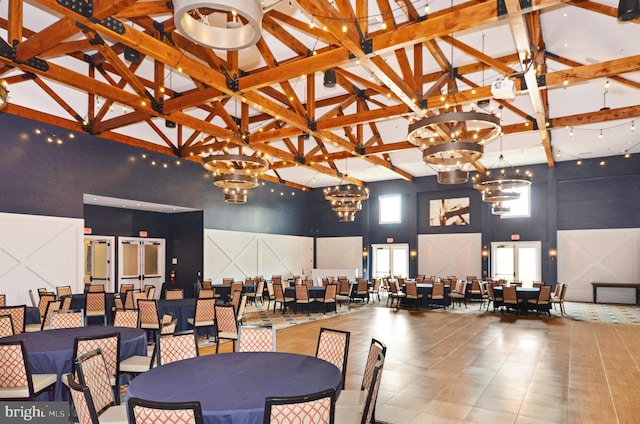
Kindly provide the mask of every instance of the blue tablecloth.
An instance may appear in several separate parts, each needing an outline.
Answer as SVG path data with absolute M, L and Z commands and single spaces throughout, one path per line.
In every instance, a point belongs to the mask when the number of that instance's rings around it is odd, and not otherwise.
M 26 308 L 25 317 L 25 324 L 36 324 L 41 322 L 39 309 L 36 307 L 28 307 Z
M 114 306 L 114 293 L 105 293 L 106 313 L 107 317 L 107 321 L 110 325 L 113 323 L 113 314 L 112 309 Z M 71 309 L 75 309 L 77 310 L 85 308 L 85 304 L 86 294 L 72 294 Z M 88 320 L 87 325 L 92 324 L 102 324 L 104 320 L 100 317 L 89 317 Z
M 212 287 L 217 295 L 220 295 L 220 299 L 224 302 L 230 302 L 230 298 L 231 284 L 213 284 Z M 247 285 L 243 284 L 243 293 L 251 292 L 255 292 L 257 286 L 253 285 Z
M 137 397 L 153 401 L 170 402 L 191 401 L 196 400 L 201 402 L 205 424 L 263 424 L 265 398 L 269 396 L 290 396 L 312 393 L 331 388 L 341 391 L 342 377 L 340 370 L 331 363 L 309 356 L 278 352 L 244 353 L 238 352 L 204 356 L 163 365 L 138 376 L 129 385 L 127 397 Z
M 62 386 L 60 379 L 63 374 L 71 373 L 72 368 L 74 339 L 78 336 L 94 336 L 117 332 L 121 333 L 121 347 L 120 356 L 121 360 L 136 355 L 147 355 L 146 336 L 144 331 L 140 329 L 117 327 L 92 326 L 88 327 L 40 331 L 21 334 L 3 338 L 3 341 L 24 340 L 31 369 L 33 374 L 57 374 L 58 378 L 56 383 L 54 400 L 64 400 Z
M 522 299 L 521 309 L 527 310 L 531 308 L 529 308 L 528 299 L 535 299 L 539 297 L 540 292 L 540 288 L 524 287 L 516 287 L 516 295 L 518 299 Z M 493 288 L 496 297 L 503 297 L 503 291 L 501 286 L 497 286 Z
M 314 286 L 312 287 L 308 287 L 309 298 L 312 299 L 320 298 L 324 298 L 325 292 L 325 287 L 320 287 Z M 295 287 L 289 287 L 284 290 L 285 297 L 293 297 L 295 300 Z
M 187 323 L 187 318 L 193 318 L 195 314 L 196 299 L 190 298 L 189 299 L 167 300 L 159 300 L 157 301 L 160 317 L 166 313 L 170 313 L 177 320 L 176 331 L 184 331 L 190 329 Z
M 423 295 L 420 306 L 424 308 L 429 307 L 429 303 L 440 305 L 444 305 L 448 306 L 451 304 L 451 300 L 449 296 L 451 289 L 449 285 L 444 286 L 444 300 L 432 300 L 427 297 L 432 293 L 433 284 L 426 284 L 421 283 L 416 285 L 418 293 Z

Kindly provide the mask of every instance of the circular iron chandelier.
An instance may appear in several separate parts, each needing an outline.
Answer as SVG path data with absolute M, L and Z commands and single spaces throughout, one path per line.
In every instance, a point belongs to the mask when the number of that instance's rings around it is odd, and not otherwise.
M 473 187 L 482 194 L 482 200 L 489 203 L 504 202 L 519 199 L 520 195 L 516 190 L 523 187 L 530 186 L 532 181 L 532 175 L 528 170 L 521 174 L 519 169 L 515 169 L 509 166 L 503 166 L 493 173 L 489 170 L 484 174 L 479 174 L 473 177 Z M 505 163 L 502 153 L 499 158 L 499 162 Z
M 248 191 L 258 186 L 258 176 L 267 170 L 269 166 L 268 161 L 263 158 L 241 154 L 216 154 L 207 156 L 203 160 L 203 167 L 213 175 L 214 185 L 223 191 L 226 203 L 241 204 L 246 203 Z
M 337 185 L 333 187 L 324 188 L 324 198 L 331 203 L 332 210 L 336 213 L 339 219 L 339 222 L 354 222 L 355 218 L 355 213 L 362 209 L 362 202 L 367 200 L 369 197 L 369 192 L 368 188 L 348 184 L 347 186 Z
M 231 2 L 222 2 L 215 0 L 174 0 L 174 20 L 176 27 L 183 35 L 194 43 L 221 50 L 239 50 L 255 45 L 261 37 L 263 7 L 258 0 L 235 0 Z
M 451 170 L 439 171 L 437 175 L 437 179 L 438 183 L 443 184 L 462 184 L 468 181 L 468 171 L 463 170 L 459 169 L 453 169 Z
M 491 205 L 491 210 L 492 214 L 497 215 L 501 215 L 510 212 L 510 207 L 509 207 L 505 205 L 501 202 L 497 202 Z

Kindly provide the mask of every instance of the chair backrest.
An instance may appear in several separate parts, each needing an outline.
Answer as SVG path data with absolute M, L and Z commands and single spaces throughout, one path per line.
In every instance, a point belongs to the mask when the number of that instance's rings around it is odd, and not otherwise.
M 195 333 L 191 330 L 187 331 L 172 334 L 162 335 L 161 334 L 158 346 L 158 365 L 161 365 L 170 363 L 199 356 L 199 352 Z
M 10 314 L 6 314 L 4 315 L 0 315 L 0 338 L 14 335 L 14 332 L 12 318 Z
M 83 310 L 67 310 L 57 309 L 52 312 L 51 319 L 51 329 L 75 328 L 84 327 L 84 315 Z
M 234 282 L 234 279 L 232 278 L 223 278 L 223 284 L 230 285 Z
M 538 299 L 538 303 L 547 303 L 549 302 L 551 293 L 550 294 L 551 288 L 551 286 L 545 286 L 547 285 L 540 287 L 540 291 Z
M 116 309 L 114 314 L 113 325 L 115 327 L 120 327 L 137 328 L 139 319 L 139 311 L 131 309 L 130 310 L 120 309 Z
M 124 284 L 120 284 L 119 289 L 119 293 L 122 294 L 123 294 L 129 291 L 134 290 L 135 285 L 133 284 L 126 283 Z
M 233 282 L 231 285 L 231 294 L 232 294 L 238 291 L 241 293 L 242 293 L 243 287 L 243 283 L 241 282 Z
M 113 300 L 114 298 L 114 309 L 124 309 L 124 302 L 123 298 L 119 294 L 115 294 Z
M 99 414 L 111 406 L 115 404 L 114 394 L 111 387 L 109 371 L 101 350 L 98 348 L 87 352 L 77 357 L 75 361 L 75 369 L 77 372 L 77 380 L 79 384 L 88 387 L 92 397 L 95 411 Z
M 198 298 L 196 301 L 194 316 L 194 322 L 210 321 L 214 321 L 215 315 L 215 299 L 212 297 L 208 298 Z
M 8 306 L 0 307 L 0 315 L 11 315 L 13 325 L 14 333 L 17 334 L 23 333 L 25 330 L 25 323 L 26 305 L 21 305 L 17 306 Z
M 179 289 L 174 288 L 166 290 L 165 295 L 166 300 L 179 300 L 184 298 L 184 294 L 183 289 Z
M 271 280 L 274 284 L 283 282 L 282 281 L 282 277 L 279 275 L 273 275 Z
M 349 346 L 350 332 L 325 328 L 321 328 L 319 335 L 316 352 L 316 357 L 327 361 L 335 365 L 341 372 L 343 376 L 343 388 L 345 380 L 347 365 L 347 359 Z
M 386 356 L 387 348 L 385 344 L 374 338 L 372 338 L 365 366 L 361 388 L 361 390 L 369 390 L 375 366 L 383 361 Z
M 155 289 L 155 286 L 151 284 L 145 284 L 143 288 L 143 290 L 147 296 L 145 297 L 149 298 L 149 292 L 153 289 Z
M 38 291 L 38 295 L 41 296 L 42 294 L 46 294 L 50 293 L 47 288 L 38 288 L 37 291 Z
M 532 283 L 532 287 L 536 288 L 540 288 L 544 286 L 545 284 L 544 282 L 540 281 L 535 281 Z
M 493 288 L 493 284 L 488 284 L 487 287 L 488 296 L 490 300 L 495 300 L 495 296 Z
M 128 410 L 129 422 L 132 424 L 152 424 L 163 423 L 186 424 L 204 424 L 202 409 L 200 402 L 196 401 L 188 402 L 156 402 L 133 397 L 128 399 Z
M 367 397 L 365 402 L 362 417 L 361 424 L 367 424 L 374 422 L 373 417 L 375 410 L 376 403 L 380 385 L 384 360 L 384 356 L 381 361 L 377 363 L 374 367 L 369 386 L 370 388 L 367 393 Z
M 271 300 L 275 299 L 274 283 L 270 281 L 268 282 L 267 283 L 267 289 L 270 301 Z
M 119 374 L 120 356 L 120 347 L 121 345 L 119 332 L 95 336 L 79 336 L 74 339 L 73 357 L 77 360 L 84 355 L 96 350 L 100 351 L 102 360 L 105 364 L 107 370 L 108 376 L 117 378 Z M 81 380 L 77 380 L 82 384 L 87 384 Z M 77 372 L 73 368 L 72 373 Z M 96 410 L 100 413 L 101 408 Z
M 274 291 L 274 299 L 280 302 L 284 302 L 284 290 L 282 284 L 276 283 L 277 284 L 272 284 L 272 287 Z
M 255 279 L 248 277 L 247 279 L 246 277 L 244 284 L 247 285 L 255 285 Z
M 339 293 L 342 296 L 351 296 L 352 286 L 348 280 L 337 280 L 340 282 Z
M 336 300 L 337 290 L 337 285 L 335 284 L 329 284 L 325 287 L 324 302 L 325 303 L 327 303 L 332 302 Z
M 160 319 L 156 300 L 138 299 L 137 305 L 139 312 L 139 322 L 141 326 L 144 324 L 149 324 L 155 326 L 159 326 Z
M 563 302 L 566 294 L 566 292 L 568 285 L 569 284 L 563 283 L 562 291 L 561 293 L 560 300 Z
M 137 290 L 127 290 L 124 294 L 124 307 L 127 309 L 136 309 L 137 307 L 137 303 L 134 299 L 134 295 L 135 293 L 139 293 L 140 291 L 136 289 Z M 122 293 L 121 296 L 122 298 Z
M 418 294 L 417 289 L 417 285 L 415 282 L 411 282 L 407 281 L 406 283 L 405 281 L 405 292 L 407 296 L 408 297 L 417 298 Z
M 88 286 L 88 292 L 105 292 L 105 285 L 103 284 L 92 284 Z
M 240 324 L 244 319 L 244 314 L 246 306 L 247 299 L 247 295 L 243 294 L 241 297 L 239 307 L 238 306 L 237 319 Z
M 48 304 L 50 302 L 56 300 L 54 294 L 52 293 L 43 293 L 40 297 L 38 306 L 40 317 L 42 320 L 44 318 L 47 310 Z
M 295 295 L 296 301 L 300 302 L 301 301 L 309 301 L 308 288 L 306 285 L 296 285 L 295 288 Z
M 475 279 L 473 279 L 471 288 L 472 293 L 477 294 L 481 293 L 482 291 L 480 285 L 481 287 L 479 280 Z
M 458 288 L 457 292 L 461 294 L 461 295 L 465 295 L 467 287 L 467 282 L 461 280 L 456 283 Z
M 299 396 L 281 397 L 267 397 L 265 401 L 265 411 L 263 424 L 299 423 L 312 424 L 333 424 L 335 412 L 335 389 L 332 388 L 321 392 Z
M 359 294 L 363 294 L 368 292 L 368 283 L 366 279 L 358 278 L 357 281 L 356 293 Z
M 262 296 L 264 291 L 264 287 L 265 281 L 263 280 L 258 280 L 255 293 L 258 297 Z
M 506 302 L 513 302 L 517 301 L 516 286 L 503 286 L 503 300 Z
M 24 388 L 24 396 L 20 397 L 25 399 L 34 400 L 34 393 L 33 382 L 31 377 L 31 373 L 27 359 L 27 354 L 23 339 L 9 342 L 0 342 L 0 368 L 2 371 L 2 378 L 0 378 L 0 388 L 11 388 L 13 389 Z
M 67 377 L 71 396 L 78 420 L 78 424 L 99 424 L 99 419 L 96 411 L 94 402 L 89 387 L 86 385 L 82 385 L 75 381 L 72 374 L 68 374 Z
M 52 318 L 54 312 L 60 309 L 61 305 L 61 301 L 57 300 L 49 302 L 44 316 L 41 321 L 41 330 L 52 328 Z
M 231 303 L 236 311 L 237 312 L 240 305 L 241 295 L 242 295 L 242 291 L 233 291 L 232 289 L 231 296 Z
M 560 298 L 564 284 L 560 282 L 557 282 L 554 291 L 554 297 Z
M 63 296 L 61 300 L 62 302 L 60 308 L 61 309 L 71 309 L 72 299 L 73 301 L 72 296 Z
M 177 319 L 172 319 L 174 318 L 170 315 L 165 314 L 162 321 L 160 325 L 160 334 L 164 335 L 169 334 L 174 334 L 177 326 Z M 170 317 L 167 319 L 165 318 Z
M 155 286 L 151 286 L 147 289 L 149 290 L 145 290 L 146 294 L 146 298 L 151 300 L 154 299 L 155 299 L 156 288 Z
M 232 305 L 215 305 L 215 319 L 217 328 L 219 332 L 233 332 L 237 333 L 237 319 L 235 309 Z
M 391 281 L 389 284 L 389 289 L 391 294 L 397 294 L 398 292 L 398 286 L 396 281 Z
M 57 287 L 56 288 L 56 293 L 58 298 L 60 298 L 63 296 L 72 295 L 72 291 L 71 286 L 59 286 Z
M 444 296 L 444 284 L 442 283 L 433 283 L 432 286 L 432 298 L 443 298 Z
M 106 293 L 102 292 L 90 292 L 85 295 L 85 312 L 88 314 L 94 313 L 95 314 L 99 313 L 104 314 L 106 313 Z
M 198 294 L 198 298 L 203 299 L 205 299 L 214 298 L 215 294 L 214 289 L 201 289 Z
M 276 352 L 276 334 L 275 327 L 271 325 L 253 325 L 249 326 L 239 326 L 237 350 L 239 352 Z
M 203 289 L 213 289 L 212 285 L 212 281 L 209 279 L 203 281 L 202 286 Z

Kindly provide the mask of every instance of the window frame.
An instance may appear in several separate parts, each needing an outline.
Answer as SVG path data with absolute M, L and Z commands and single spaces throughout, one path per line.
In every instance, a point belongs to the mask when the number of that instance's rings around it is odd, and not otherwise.
M 512 191 L 517 191 L 521 193 L 519 199 L 510 201 L 504 205 L 510 206 L 523 202 L 526 198 L 527 202 L 527 208 L 526 212 L 520 212 L 517 214 L 511 211 L 502 213 L 500 216 L 501 219 L 531 218 L 531 206 L 532 202 L 531 193 L 531 185 L 526 185 L 526 186 L 515 189 Z M 526 196 L 523 196 L 523 193 L 526 193 Z
M 378 197 L 379 210 L 378 223 L 381 225 L 398 224 L 402 224 L 402 196 L 399 194 L 386 194 Z M 392 199 L 397 202 L 397 211 L 395 210 L 393 211 L 394 219 L 397 215 L 397 220 L 383 220 L 383 215 L 389 215 L 388 209 L 391 205 L 387 202 Z M 387 210 L 386 214 L 382 210 Z M 386 209 L 384 206 L 386 203 Z

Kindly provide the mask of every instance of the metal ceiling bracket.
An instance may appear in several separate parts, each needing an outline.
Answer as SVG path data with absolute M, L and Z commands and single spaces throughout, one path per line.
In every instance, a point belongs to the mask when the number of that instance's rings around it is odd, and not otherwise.
M 308 118 L 307 117 L 308 126 L 311 131 L 317 131 L 317 123 L 315 120 Z
M 499 18 L 504 16 L 508 14 L 507 8 L 504 0 L 497 0 L 497 15 Z M 531 0 L 519 0 L 520 6 L 520 7 L 524 13 L 525 12 L 532 7 L 532 5 Z
M 546 85 L 546 75 L 542 74 L 537 76 L 537 82 L 539 87 L 545 87 Z
M 362 39 L 360 43 L 361 47 L 363 51 L 366 55 L 371 55 L 373 52 L 373 40 L 371 39 Z
M 93 15 L 93 0 L 82 1 L 84 0 L 57 0 L 57 3 L 64 7 L 65 7 L 83 16 L 88 18 Z
M 364 146 L 355 146 L 354 151 L 355 149 L 355 152 L 361 155 L 365 155 L 366 151 Z
M 125 25 L 121 22 L 111 17 L 108 17 L 98 22 L 96 22 L 108 29 L 122 36 L 125 32 Z
M 15 61 L 15 49 L 4 40 L 5 39 L 0 38 L 0 55 L 4 57 L 13 61 Z

